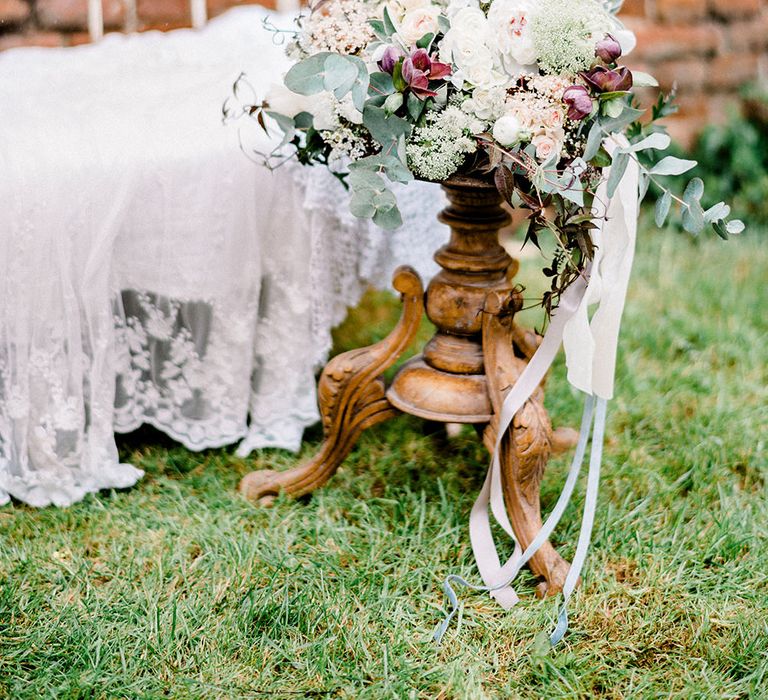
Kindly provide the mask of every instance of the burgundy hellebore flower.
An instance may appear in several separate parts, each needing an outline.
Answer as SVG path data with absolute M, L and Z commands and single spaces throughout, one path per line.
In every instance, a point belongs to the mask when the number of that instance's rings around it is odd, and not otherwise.
M 436 96 L 436 92 L 429 90 L 429 80 L 426 72 L 415 67 L 413 59 L 409 57 L 404 60 L 402 67 L 402 76 L 407 85 L 418 98 L 423 99 L 429 96 Z
M 581 85 L 574 85 L 567 88 L 563 94 L 563 100 L 568 106 L 568 118 L 575 121 L 579 121 L 585 118 L 591 114 L 593 106 L 591 97 L 587 88 Z
M 379 68 L 384 72 L 392 74 L 394 67 L 400 59 L 405 55 L 398 47 L 390 45 L 391 46 L 387 46 L 381 58 L 378 62 Z
M 410 54 L 410 58 L 415 68 L 425 72 L 429 71 L 431 65 L 431 61 L 426 50 L 421 48 L 415 50 Z
M 602 66 L 597 66 L 588 71 L 580 73 L 582 78 L 599 92 L 614 92 L 627 91 L 633 86 L 633 79 L 632 74 L 628 68 L 622 66 L 612 70 Z
M 434 97 L 437 93 L 429 89 L 429 79 L 435 80 L 447 77 L 451 72 L 451 66 L 431 59 L 425 49 L 416 49 L 402 62 L 402 76 L 407 85 L 418 98 L 423 99 L 430 96 Z
M 595 50 L 595 55 L 608 64 L 615 63 L 622 54 L 622 50 L 618 41 L 610 34 L 606 34 L 596 45 Z

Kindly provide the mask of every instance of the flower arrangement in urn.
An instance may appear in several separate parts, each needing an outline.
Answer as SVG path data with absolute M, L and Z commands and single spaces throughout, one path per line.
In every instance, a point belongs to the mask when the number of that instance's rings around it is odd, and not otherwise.
M 694 178 L 679 197 L 666 186 L 663 177 L 679 175 L 694 167 L 696 162 L 654 153 L 668 148 L 671 139 L 655 121 L 675 111 L 671 97 L 661 95 L 646 119 L 633 94 L 635 88 L 657 86 L 652 76 L 622 66 L 622 58 L 634 48 L 635 39 L 616 16 L 621 0 L 417 0 L 321 0 L 299 21 L 286 50 L 295 63 L 262 103 L 244 108 L 268 131 L 271 123 L 283 133 L 282 144 L 265 160 L 273 167 L 285 157 L 296 157 L 302 164 L 322 164 L 332 169 L 350 190 L 351 213 L 389 230 L 403 223 L 390 183 L 421 179 L 440 182 L 459 174 L 491 178 L 510 205 L 530 210 L 527 239 L 538 245 L 542 232 L 554 237 L 557 244 L 553 261 L 544 271 L 553 281 L 543 301 L 549 311 L 567 286 L 580 275 L 595 252 L 589 232 L 595 225 L 595 196 L 612 197 L 630 162 L 635 160 L 640 173 L 639 196 L 642 200 L 652 183 L 658 190 L 656 221 L 661 226 L 676 203 L 685 229 L 696 235 L 709 225 L 723 237 L 743 231 L 743 223 L 729 219 L 730 208 L 723 202 L 705 211 L 701 204 L 703 182 Z

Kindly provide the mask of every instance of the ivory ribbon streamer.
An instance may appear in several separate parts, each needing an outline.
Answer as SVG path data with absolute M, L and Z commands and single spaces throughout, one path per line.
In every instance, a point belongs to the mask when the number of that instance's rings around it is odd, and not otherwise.
M 627 170 L 611 200 L 607 201 L 607 173 L 596 194 L 594 212 L 599 227 L 592 234 L 597 249 L 586 279 L 580 278 L 566 290 L 538 349 L 504 400 L 500 417 L 496 443 L 488 473 L 470 516 L 470 536 L 475 557 L 484 585 L 475 587 L 456 575 L 446 578 L 444 589 L 452 608 L 435 633 L 435 639 L 439 642 L 458 609 L 458 599 L 451 584 L 455 583 L 477 590 L 485 590 L 507 610 L 519 600 L 511 584 L 522 567 L 551 535 L 570 500 L 583 462 L 590 436 L 593 432 L 588 481 L 581 529 L 575 555 L 564 585 L 563 602 L 550 642 L 555 645 L 567 631 L 567 603 L 576 585 L 587 554 L 597 500 L 607 400 L 612 397 L 619 329 L 634 255 L 638 210 L 638 166 L 633 160 Z M 525 552 L 521 552 L 507 515 L 501 484 L 500 445 L 515 415 L 535 391 L 554 361 L 561 344 L 565 351 L 569 382 L 586 394 L 579 440 L 562 492 L 552 512 Z M 515 543 L 514 553 L 502 566 L 491 530 L 489 507 L 496 520 Z M 611 138 L 605 145 L 609 151 L 628 145 L 624 136 Z M 590 322 L 589 305 L 600 302 L 598 308 Z

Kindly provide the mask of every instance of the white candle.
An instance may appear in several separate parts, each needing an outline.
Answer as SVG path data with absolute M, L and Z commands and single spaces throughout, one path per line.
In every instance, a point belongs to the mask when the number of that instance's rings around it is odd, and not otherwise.
M 207 19 L 207 15 L 206 0 L 190 0 L 190 6 L 192 25 L 195 28 L 200 28 L 206 25 Z
M 100 0 L 88 0 L 88 30 L 90 35 L 91 41 L 97 41 L 101 39 L 104 33 L 102 4 Z

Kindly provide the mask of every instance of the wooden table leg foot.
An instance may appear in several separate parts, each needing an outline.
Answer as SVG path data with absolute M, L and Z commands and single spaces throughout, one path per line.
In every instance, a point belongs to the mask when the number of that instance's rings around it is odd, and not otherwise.
M 331 360 L 322 372 L 318 387 L 318 396 L 325 437 L 319 453 L 305 463 L 284 472 L 266 470 L 248 473 L 240 483 L 240 491 L 249 499 L 265 504 L 282 491 L 296 497 L 304 495 L 323 485 L 334 473 L 351 450 L 362 431 L 400 413 L 386 400 L 384 382 L 380 375 L 395 362 L 412 341 L 419 327 L 423 311 L 423 286 L 417 273 L 411 267 L 403 266 L 395 271 L 393 286 L 402 294 L 403 310 L 397 325 L 385 339 L 369 347 L 353 350 L 339 355 Z
M 554 435 L 548 415 L 543 405 L 544 391 L 540 386 L 515 415 L 510 429 L 500 446 L 501 475 L 505 501 L 511 524 L 521 546 L 524 550 L 533 540 L 541 529 L 540 486 L 546 465 L 553 450 Z M 498 427 L 498 419 L 505 396 L 521 375 L 527 364 L 527 353 L 516 350 L 515 335 L 519 335 L 513 324 L 514 302 L 513 296 L 494 292 L 488 296 L 483 327 L 483 350 L 494 417 L 485 432 L 485 443 L 490 450 L 494 448 Z M 532 571 L 544 579 L 537 590 L 540 595 L 554 595 L 562 589 L 570 566 L 547 540 L 531 559 L 529 565 Z M 561 443 L 569 442 L 570 436 L 560 432 Z

